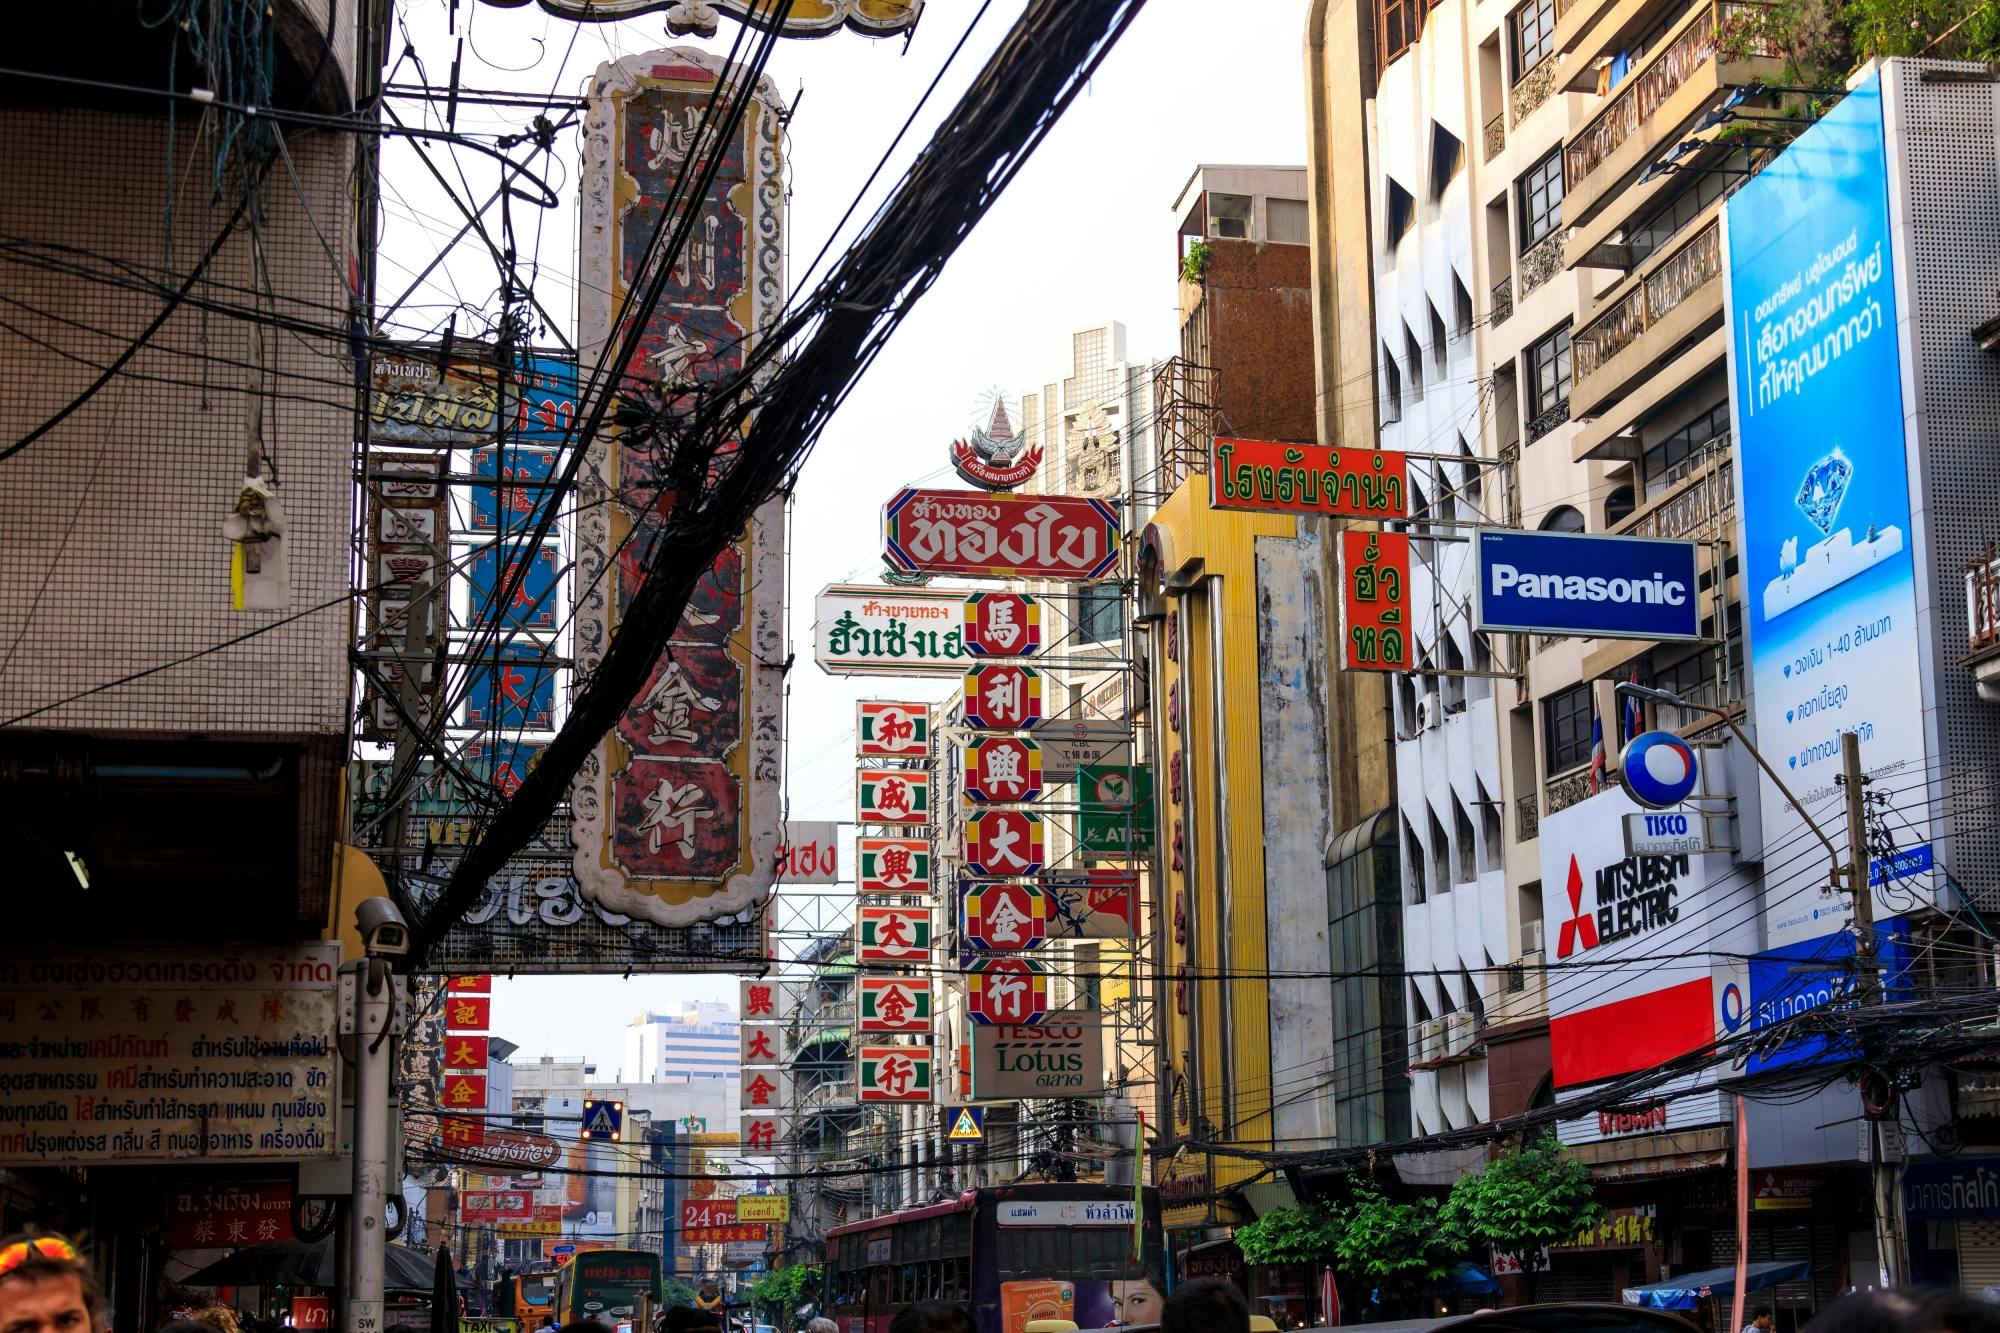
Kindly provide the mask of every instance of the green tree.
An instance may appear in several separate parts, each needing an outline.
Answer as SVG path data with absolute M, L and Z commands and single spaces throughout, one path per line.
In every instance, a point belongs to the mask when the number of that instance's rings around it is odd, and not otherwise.
M 1587 1166 L 1567 1153 L 1553 1134 L 1506 1154 L 1488 1163 L 1483 1172 L 1458 1179 L 1443 1209 L 1444 1223 L 1471 1244 L 1521 1256 L 1529 1302 L 1534 1300 L 1534 1256 L 1544 1245 L 1568 1242 L 1601 1217 L 1601 1207 L 1594 1201 L 1594 1185 Z
M 763 1320 L 782 1329 L 791 1329 L 797 1309 L 816 1296 L 820 1286 L 821 1273 L 819 1267 L 807 1265 L 793 1265 L 762 1274 L 749 1288 L 746 1294 L 747 1299 Z
M 673 1276 L 666 1276 L 663 1281 L 662 1309 L 668 1309 L 683 1306 L 691 1306 L 695 1303 L 696 1293 L 691 1285 Z
M 1334 1247 L 1347 1272 L 1365 1276 L 1387 1288 L 1404 1290 L 1445 1277 L 1461 1259 L 1465 1240 L 1442 1215 L 1437 1201 L 1428 1197 L 1405 1203 L 1390 1200 L 1372 1178 L 1358 1175 L 1350 1178 L 1350 1203 L 1342 1210 L 1340 1235 Z
M 1278 1208 L 1266 1213 L 1254 1222 L 1236 1229 L 1233 1238 L 1248 1264 L 1295 1263 L 1317 1265 L 1328 1263 L 1335 1253 L 1342 1229 L 1339 1221 L 1324 1205 L 1308 1204 L 1302 1206 Z

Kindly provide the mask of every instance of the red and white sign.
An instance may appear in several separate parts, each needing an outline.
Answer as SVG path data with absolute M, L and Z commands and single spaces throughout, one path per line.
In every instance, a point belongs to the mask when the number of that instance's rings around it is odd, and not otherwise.
M 897 1033 L 928 1033 L 931 1029 L 930 994 L 928 983 L 898 976 L 870 977 L 860 978 L 858 1028 L 864 1032 Z
M 884 1045 L 859 1047 L 859 1097 L 862 1102 L 930 1102 L 934 1057 L 929 1047 Z
M 789 822 L 784 825 L 784 835 L 778 853 L 776 874 L 778 882 L 789 884 L 834 884 L 838 882 L 837 824 L 833 821 Z
M 1043 778 L 1039 746 L 1032 740 L 1015 737 L 984 737 L 966 742 L 963 751 L 963 789 L 966 800 L 977 803 L 1032 803 L 1043 791 Z
M 972 874 L 988 877 L 1030 876 L 1040 870 L 1046 858 L 1043 828 L 1040 816 L 1031 812 L 1002 810 L 981 813 L 965 819 L 963 859 L 966 867 Z
M 451 1032 L 485 1032 L 490 1026 L 490 997 L 480 996 L 448 995 L 444 1002 L 445 1029 Z
M 683 1201 L 681 1239 L 688 1244 L 723 1244 L 765 1240 L 767 1235 L 766 1223 L 742 1223 L 737 1219 L 736 1199 L 732 1197 Z
M 1048 935 L 1048 898 L 1038 884 L 1031 882 L 1000 882 L 968 881 L 961 888 L 963 931 L 966 941 L 978 949 L 997 952 L 1028 950 L 1037 947 Z
M 863 769 L 856 773 L 856 822 L 864 824 L 899 825 L 924 825 L 930 822 L 930 775 L 920 770 Z
M 928 908 L 892 906 L 863 905 L 858 908 L 857 924 L 859 937 L 856 957 L 863 962 L 905 962 L 928 957 L 930 943 L 930 914 Z
M 534 1217 L 534 1195 L 526 1190 L 503 1190 L 464 1191 L 460 1196 L 460 1208 L 461 1220 L 468 1224 L 522 1221 L 531 1221 Z
M 857 704 L 857 754 L 865 758 L 898 758 L 921 759 L 930 754 L 929 707 L 921 703 L 864 700 Z
M 972 593 L 965 603 L 963 641 L 968 652 L 980 657 L 1021 657 L 1033 655 L 1041 645 L 1041 610 L 1039 600 L 1029 595 L 1009 591 Z
M 1733 961 L 1758 949 L 1755 914 L 1708 911 L 1711 855 L 1627 856 L 1624 843 L 1625 816 L 1641 808 L 1615 787 L 1544 818 L 1540 827 L 1544 936 L 1552 964 L 1547 980 L 1554 1084 L 1563 1089 L 1653 1067 L 1706 1045 L 1726 1030 L 1717 998 L 1742 967 Z
M 965 724 L 976 730 L 1016 731 L 1034 728 L 1042 719 L 1042 678 L 1036 669 L 1009 663 L 987 663 L 966 673 L 964 684 Z
M 967 1015 L 978 1024 L 1032 1025 L 1040 1022 L 1049 1009 L 1048 977 L 1044 965 L 1018 956 L 992 955 L 974 960 L 969 966 L 967 978 Z
M 331 1327 L 331 1298 L 326 1296 L 294 1296 L 291 1301 L 291 1327 L 299 1333 L 328 1333 Z
M 953 574 L 974 577 L 1094 580 L 1105 577 L 1117 566 L 1121 525 L 1115 510 L 1104 501 L 1082 497 L 1000 494 L 907 488 L 894 495 L 884 509 L 885 559 L 892 569 L 909 573 Z
M 293 1239 L 291 1219 L 293 1197 L 291 1185 L 282 1181 L 211 1184 L 183 1184 L 169 1187 L 166 1202 L 166 1244 L 170 1249 L 199 1249 L 243 1246 Z
M 745 979 L 740 984 L 739 1017 L 742 1022 L 770 1021 L 775 1022 L 787 1016 L 782 989 L 775 979 Z
M 744 1114 L 739 1121 L 742 1146 L 749 1150 L 764 1152 L 775 1151 L 781 1132 L 777 1116 L 765 1114 Z
M 910 838 L 863 838 L 857 841 L 858 892 L 863 894 L 884 893 L 928 893 L 931 888 L 931 845 L 927 840 Z
M 516 1170 L 531 1170 L 555 1165 L 562 1157 L 562 1146 L 555 1140 L 541 1134 L 489 1125 L 482 1118 L 445 1115 L 437 1118 L 434 1131 L 426 1118 L 415 1117 L 409 1122 L 412 1133 L 434 1133 L 439 1150 L 454 1161 L 487 1165 Z
M 788 1076 L 783 1070 L 754 1068 L 744 1072 L 740 1082 L 740 1109 L 747 1111 L 777 1112 L 788 1105 Z
M 745 1066 L 782 1064 L 782 1026 L 774 1022 L 744 1022 L 739 1027 L 740 1063 Z

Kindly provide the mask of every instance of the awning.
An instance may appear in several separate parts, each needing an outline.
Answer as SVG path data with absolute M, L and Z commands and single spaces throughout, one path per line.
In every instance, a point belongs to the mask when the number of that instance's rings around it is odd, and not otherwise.
M 1637 1287 L 1624 1288 L 1622 1295 L 1624 1304 L 1659 1310 L 1691 1310 L 1704 1298 L 1721 1298 L 1734 1293 L 1736 1273 L 1733 1266 L 1686 1274 Z M 1805 1261 L 1751 1263 L 1746 1266 L 1745 1293 L 1761 1290 L 1809 1276 L 1811 1265 Z

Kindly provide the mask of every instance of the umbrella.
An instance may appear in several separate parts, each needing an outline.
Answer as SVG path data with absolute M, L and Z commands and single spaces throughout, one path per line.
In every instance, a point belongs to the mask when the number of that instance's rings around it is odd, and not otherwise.
M 429 1333 L 459 1333 L 459 1320 L 456 1275 L 450 1252 L 442 1243 L 436 1251 L 435 1268 L 431 1286 L 431 1301 Z
M 243 1248 L 182 1280 L 186 1286 L 291 1286 L 331 1288 L 335 1285 L 335 1260 L 332 1236 L 316 1241 L 287 1240 Z M 393 1243 L 385 1246 L 385 1286 L 389 1289 L 429 1291 L 433 1275 L 425 1254 Z

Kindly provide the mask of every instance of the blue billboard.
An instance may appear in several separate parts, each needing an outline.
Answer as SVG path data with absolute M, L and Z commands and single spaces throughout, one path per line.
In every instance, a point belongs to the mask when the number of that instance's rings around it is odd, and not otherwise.
M 1882 92 L 1878 76 L 1859 86 L 1734 195 L 1725 206 L 1726 294 L 1741 554 L 1754 715 L 1762 750 L 1809 806 L 1834 796 L 1843 732 L 1860 736 L 1865 770 L 1920 775 L 1928 762 L 1921 703 L 1910 501 Z M 1776 945 L 1817 936 L 1813 896 L 1767 884 L 1767 938 Z M 1767 847 L 1795 846 L 1807 837 L 1800 816 L 1772 783 L 1762 783 L 1763 836 Z M 1909 856 L 1889 873 L 1897 901 L 1880 903 L 1878 916 L 1909 905 L 1930 880 L 1923 832 L 1904 842 Z
M 546 544 L 534 549 L 525 573 L 516 580 L 516 572 L 527 555 L 527 543 L 494 543 L 474 551 L 468 566 L 469 602 L 466 623 L 483 628 L 494 620 L 494 603 L 503 589 L 512 584 L 512 593 L 498 617 L 502 629 L 552 631 L 557 624 L 557 553 Z
M 1656 640 L 1695 639 L 1701 634 L 1695 544 L 1687 541 L 1588 534 L 1481 529 L 1473 534 L 1476 629 L 1559 635 Z
M 556 669 L 546 664 L 547 652 L 539 643 L 518 640 L 498 643 L 491 661 L 469 665 L 465 725 L 474 729 L 496 729 L 501 733 L 552 729 Z
M 1751 995 L 1750 1027 L 1753 1032 L 1795 1019 L 1801 1014 L 1847 999 L 1855 983 L 1856 938 L 1850 930 L 1843 930 L 1770 949 L 1752 956 L 1748 970 Z M 1854 1058 L 1860 1052 L 1852 1043 L 1818 1033 L 1799 1036 L 1773 1048 L 1756 1050 L 1748 1059 L 1747 1072 L 1754 1074 L 1782 1067 Z M 1910 999 L 1912 987 L 1909 927 L 1907 918 L 1893 918 L 1875 923 L 1876 957 L 1888 1002 Z

